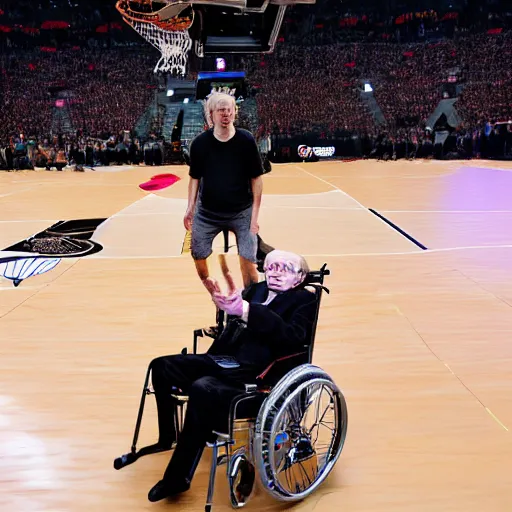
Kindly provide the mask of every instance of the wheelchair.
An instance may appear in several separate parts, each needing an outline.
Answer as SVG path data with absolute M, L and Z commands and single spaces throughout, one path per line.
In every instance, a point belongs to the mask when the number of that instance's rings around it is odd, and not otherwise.
M 231 402 L 227 433 L 212 431 L 212 441 L 206 444 L 213 450 L 205 512 L 212 510 L 216 472 L 219 465 L 225 464 L 230 493 L 230 501 L 233 508 L 241 508 L 250 500 L 258 477 L 261 487 L 276 500 L 287 502 L 301 501 L 314 492 L 325 480 L 338 460 L 344 445 L 347 432 L 347 406 L 343 393 L 330 376 L 320 368 L 312 364 L 312 358 L 322 292 L 330 293 L 323 284 L 324 276 L 331 274 L 325 263 L 320 270 L 310 272 L 301 285 L 317 296 L 317 307 L 310 339 L 302 352 L 284 357 L 273 362 L 257 377 L 256 384 L 245 385 L 245 391 Z M 136 446 L 140 430 L 146 395 L 155 393 L 149 384 L 151 368 L 147 370 L 132 444 L 130 452 L 114 460 L 114 468 L 118 470 L 134 462 L 140 457 L 166 450 L 155 444 L 137 450 Z M 224 312 L 217 311 L 216 326 L 194 330 L 193 353 L 197 353 L 198 338 L 206 336 L 215 339 L 225 327 Z M 176 405 L 176 432 L 180 432 L 183 426 L 187 397 L 174 390 L 170 390 Z M 185 347 L 181 354 L 188 353 Z

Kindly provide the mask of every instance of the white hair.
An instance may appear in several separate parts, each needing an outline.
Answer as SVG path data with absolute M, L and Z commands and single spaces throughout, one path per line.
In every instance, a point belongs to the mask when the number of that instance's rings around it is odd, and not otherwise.
M 232 103 L 236 115 L 237 108 L 236 101 L 234 97 L 226 93 L 214 92 L 209 95 L 208 99 L 205 103 L 204 112 L 207 123 L 210 128 L 214 127 L 213 126 L 212 113 L 217 107 L 221 102 L 225 102 Z
M 310 269 L 308 264 L 304 257 L 298 254 L 292 252 L 275 249 L 266 255 L 264 264 L 266 264 L 270 258 L 270 260 L 277 258 L 281 258 L 286 259 L 297 258 L 299 261 L 299 270 L 304 276 L 310 272 Z

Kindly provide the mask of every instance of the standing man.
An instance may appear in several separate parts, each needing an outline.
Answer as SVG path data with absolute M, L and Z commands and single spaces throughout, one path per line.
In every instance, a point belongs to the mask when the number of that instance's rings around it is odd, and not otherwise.
M 212 253 L 213 240 L 222 230 L 227 229 L 235 233 L 244 288 L 258 281 L 258 274 L 256 264 L 258 221 L 263 186 L 261 177 L 264 171 L 257 145 L 251 133 L 234 126 L 236 105 L 234 97 L 223 93 L 212 93 L 206 103 L 205 113 L 210 128 L 196 137 L 190 147 L 190 162 L 188 196 L 188 205 L 184 219 L 184 225 L 187 230 L 192 230 L 191 251 L 199 277 L 210 294 L 220 291 L 217 281 L 209 275 L 207 259 Z

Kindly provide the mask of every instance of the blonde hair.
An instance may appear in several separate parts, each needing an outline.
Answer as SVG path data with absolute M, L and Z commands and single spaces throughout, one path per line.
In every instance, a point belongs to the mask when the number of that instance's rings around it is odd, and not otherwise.
M 226 93 L 218 92 L 214 92 L 209 95 L 204 107 L 204 114 L 208 125 L 211 129 L 214 126 L 212 118 L 212 113 L 217 107 L 221 102 L 227 102 L 232 103 L 236 117 L 237 110 L 237 106 L 236 101 L 234 97 Z

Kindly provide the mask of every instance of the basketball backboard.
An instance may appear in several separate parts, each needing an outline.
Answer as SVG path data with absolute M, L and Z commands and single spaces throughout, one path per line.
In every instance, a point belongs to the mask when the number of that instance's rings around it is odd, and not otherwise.
M 193 49 L 200 58 L 208 54 L 247 53 L 269 53 L 273 51 L 284 17 L 287 6 L 298 4 L 315 4 L 316 0 L 157 0 L 124 0 L 135 11 L 150 13 L 156 13 L 159 23 L 165 23 L 177 16 L 189 16 L 193 21 L 188 31 L 193 42 Z

